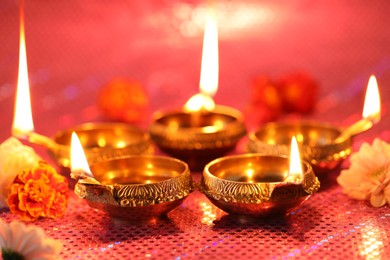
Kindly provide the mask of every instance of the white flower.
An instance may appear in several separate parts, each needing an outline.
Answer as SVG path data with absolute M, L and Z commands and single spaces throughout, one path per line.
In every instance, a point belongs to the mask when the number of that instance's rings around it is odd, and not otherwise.
M 23 145 L 18 139 L 12 137 L 0 144 L 0 204 L 0 208 L 7 207 L 7 199 L 10 186 L 19 172 L 26 168 L 31 168 L 37 165 L 41 159 L 35 152 L 31 147 Z
M 59 259 L 59 253 L 62 247 L 61 242 L 55 240 L 47 237 L 42 228 L 34 226 L 27 226 L 22 223 L 15 221 L 8 224 L 0 219 L 0 247 L 2 259 L 6 260 L 9 259 L 24 259 L 28 260 L 49 259 Z
M 378 207 L 384 206 L 386 203 L 390 204 L 390 145 L 387 143 L 379 139 L 375 139 L 372 146 L 366 143 L 363 143 L 358 152 L 353 154 L 350 159 L 351 165 L 349 169 L 341 171 L 341 175 L 337 178 L 337 182 L 343 187 L 343 192 L 350 196 L 352 198 L 360 200 L 370 200 L 371 206 Z

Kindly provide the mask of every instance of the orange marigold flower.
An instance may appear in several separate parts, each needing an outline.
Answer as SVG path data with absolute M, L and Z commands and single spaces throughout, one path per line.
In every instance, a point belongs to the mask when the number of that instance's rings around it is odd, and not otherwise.
M 112 120 L 118 120 L 130 123 L 140 121 L 145 117 L 149 101 L 147 93 L 143 85 L 139 81 L 123 78 L 115 78 L 102 87 L 99 93 L 97 104 L 103 115 Z
M 12 213 L 19 215 L 22 220 L 27 221 L 37 220 L 40 217 L 47 217 L 54 218 L 63 216 L 67 207 L 68 193 L 68 184 L 66 178 L 56 172 L 56 170 L 45 161 L 40 161 L 37 167 L 26 169 L 20 172 L 11 186 L 8 198 L 8 204 Z

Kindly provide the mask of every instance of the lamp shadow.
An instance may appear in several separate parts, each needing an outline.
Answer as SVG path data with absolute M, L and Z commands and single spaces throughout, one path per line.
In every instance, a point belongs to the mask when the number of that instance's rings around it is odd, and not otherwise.
M 219 219 L 214 221 L 214 225 L 213 229 L 228 232 L 231 230 L 239 230 L 258 229 L 277 234 L 285 234 L 299 241 L 305 241 L 305 234 L 319 224 L 321 217 L 321 213 L 309 206 L 305 206 L 296 211 L 284 216 L 261 217 L 261 218 L 233 215 L 225 215 Z M 314 217 L 306 217 L 309 215 Z
M 323 173 L 318 175 L 317 176 L 320 182 L 320 187 L 318 191 L 319 192 L 323 192 L 329 190 L 329 189 L 338 185 L 337 181 L 337 177 L 338 177 L 342 169 L 340 166 L 335 169 L 327 173 Z
M 9 212 L 10 211 L 9 208 L 5 207 L 4 208 L 0 208 L 0 214 L 3 213 Z
M 101 226 L 103 227 L 101 233 L 99 233 L 97 238 L 102 242 L 109 242 L 129 240 L 130 239 L 134 241 L 147 239 L 148 238 L 157 236 L 162 237 L 174 234 L 180 232 L 180 231 L 174 222 L 166 215 L 161 216 L 143 220 L 144 221 L 129 221 L 118 219 L 110 218 L 112 219 L 102 218 Z
M 100 212 L 96 214 L 101 214 L 101 217 L 94 218 L 99 222 L 92 226 L 98 227 L 98 230 L 91 230 L 88 235 L 94 240 L 104 243 L 116 242 L 129 240 L 134 241 L 144 240 L 149 238 L 156 237 L 174 236 L 176 234 L 183 233 L 179 223 L 180 219 L 177 218 L 177 216 L 185 213 L 175 212 L 176 211 L 184 211 L 189 210 L 186 208 L 178 208 L 166 214 L 159 216 L 142 219 L 124 219 L 111 217 L 107 214 Z M 78 217 L 81 222 L 88 221 L 84 216 L 80 215 Z

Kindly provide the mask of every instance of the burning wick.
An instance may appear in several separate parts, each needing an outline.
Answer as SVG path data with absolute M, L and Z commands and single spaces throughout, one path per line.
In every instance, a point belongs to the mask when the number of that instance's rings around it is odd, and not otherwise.
M 362 116 L 363 118 L 347 128 L 341 133 L 339 137 L 336 138 L 335 142 L 341 142 L 352 136 L 365 131 L 371 128 L 375 124 L 379 122 L 381 118 L 381 105 L 379 91 L 377 81 L 374 75 L 372 75 L 369 80 L 366 92 L 363 111 Z
M 214 96 L 218 89 L 218 76 L 219 72 L 218 55 L 218 33 L 217 24 L 215 20 L 213 15 L 209 14 L 207 18 L 204 34 L 202 56 L 200 79 L 199 87 L 200 89 L 200 93 L 196 94 L 190 98 L 187 102 L 184 107 L 188 111 L 200 111 L 204 110 L 209 111 L 213 110 L 215 106 L 212 96 Z
M 76 133 L 72 131 L 71 142 L 70 156 L 71 168 L 71 177 L 75 179 L 79 179 L 88 180 L 88 181 L 93 183 L 100 184 L 94 177 L 89 167 L 88 162 L 85 155 L 80 141 Z
M 284 181 L 287 182 L 291 182 L 296 184 L 300 184 L 302 182 L 303 178 L 303 174 L 302 165 L 300 157 L 300 155 L 297 143 L 295 136 L 293 136 L 291 141 L 290 158 L 289 173 L 287 177 Z
M 185 106 L 185 110 L 195 112 L 206 110 L 207 111 L 212 111 L 215 107 L 215 103 L 212 97 L 208 95 L 202 93 L 198 93 L 193 96 L 186 102 Z
M 381 117 L 381 105 L 379 91 L 377 82 L 376 77 L 372 75 L 369 80 L 366 92 L 365 101 L 363 110 L 362 115 L 365 119 L 372 121 L 372 123 L 377 123 L 380 121 Z
M 18 79 L 14 114 L 13 129 L 18 130 L 22 133 L 34 132 L 34 127 L 32 117 L 31 104 L 29 86 L 28 69 L 27 65 L 26 48 L 25 40 L 24 23 L 24 16 L 23 7 L 21 7 L 20 14 L 20 33 L 19 56 Z
M 34 133 L 34 127 L 32 114 L 31 107 L 31 102 L 29 86 L 28 70 L 27 61 L 26 48 L 24 26 L 24 21 L 23 2 L 20 11 L 20 33 L 19 56 L 18 78 L 17 85 L 15 102 L 14 115 L 12 129 L 12 135 L 18 138 L 28 140 L 28 141 L 36 144 L 43 145 L 49 148 L 56 149 L 58 145 L 54 141 L 49 138 L 45 136 Z

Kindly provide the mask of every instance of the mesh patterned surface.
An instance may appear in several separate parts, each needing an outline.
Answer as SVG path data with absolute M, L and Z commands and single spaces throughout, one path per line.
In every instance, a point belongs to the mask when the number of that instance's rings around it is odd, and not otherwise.
M 84 201 L 72 196 L 66 216 L 56 220 L 40 220 L 34 223 L 44 228 L 48 235 L 63 242 L 62 256 L 66 259 L 105 259 L 109 258 L 124 259 L 158 258 L 163 259 L 247 259 L 251 258 L 280 259 L 296 257 L 303 258 L 339 259 L 344 257 L 360 259 L 385 259 L 390 257 L 389 238 L 390 213 L 387 207 L 375 209 L 362 202 L 352 201 L 342 194 L 340 188 L 333 185 L 312 196 L 302 207 L 287 218 L 254 220 L 231 217 L 214 206 L 199 192 L 192 193 L 180 207 L 169 213 L 167 217 L 143 222 L 128 222 L 108 218 L 105 214 L 89 208 Z M 14 219 L 11 215 L 3 212 L 1 216 L 8 221 Z
M 161 108 L 180 106 L 197 90 L 199 75 L 203 19 L 205 4 L 200 1 L 117 1 L 113 3 L 71 0 L 60 2 L 56 1 L 26 2 L 26 25 L 27 47 L 34 121 L 36 132 L 51 136 L 57 131 L 82 122 L 102 120 L 96 106 L 96 98 L 99 88 L 113 77 L 122 76 L 140 80 L 148 90 L 150 99 L 150 112 Z M 346 259 L 390 259 L 390 206 L 375 209 L 367 203 L 349 199 L 335 182 L 340 170 L 335 170 L 321 180 L 321 190 L 313 195 L 302 207 L 287 218 L 251 220 L 231 217 L 211 204 L 199 191 L 193 192 L 180 207 L 169 213 L 167 217 L 143 222 L 127 222 L 109 218 L 103 213 L 90 208 L 85 201 L 77 198 L 72 191 L 66 215 L 58 220 L 42 219 L 32 223 L 43 228 L 47 234 L 63 243 L 62 255 L 64 259 L 142 259 L 146 258 L 169 259 L 283 259 L 287 258 Z M 376 75 L 381 88 L 383 116 L 381 122 L 368 132 L 354 138 L 354 150 L 358 149 L 363 142 L 371 142 L 376 136 L 390 142 L 389 94 L 390 70 L 388 19 L 389 1 L 341 3 L 332 0 L 321 3 L 305 0 L 297 0 L 281 4 L 274 1 L 216 1 L 220 25 L 220 88 L 215 98 L 218 103 L 244 109 L 250 95 L 249 81 L 257 74 L 275 76 L 288 72 L 302 69 L 315 77 L 321 85 L 316 112 L 308 117 L 345 126 L 359 119 L 367 80 L 371 72 Z M 18 61 L 18 2 L 11 0 L 0 1 L 0 33 L 2 41 L 0 48 L 0 141 L 5 140 L 10 134 Z M 17 218 L 4 209 L 0 213 L 0 217 L 8 222 Z M 46 150 L 35 146 L 40 154 L 54 164 L 48 157 Z M 145 118 L 140 127 L 147 127 L 151 118 Z M 245 139 L 235 152 L 242 152 Z M 257 122 L 249 122 L 248 127 L 257 127 Z M 201 173 L 194 173 L 195 180 L 199 181 Z M 341 167 L 348 167 L 347 160 Z

